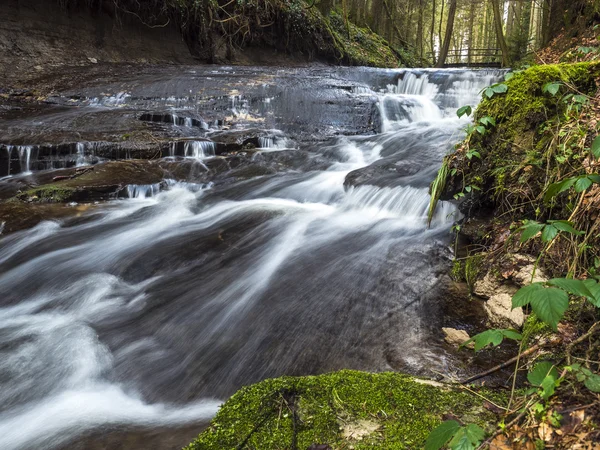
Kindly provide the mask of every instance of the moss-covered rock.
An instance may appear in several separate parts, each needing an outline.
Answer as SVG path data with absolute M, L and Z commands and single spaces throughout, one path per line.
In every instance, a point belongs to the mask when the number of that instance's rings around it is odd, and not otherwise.
M 450 170 L 442 198 L 448 200 L 468 186 L 475 186 L 480 189 L 476 196 L 477 204 L 467 202 L 464 209 L 486 207 L 493 210 L 496 206 L 507 209 L 527 201 L 527 212 L 523 209 L 515 210 L 518 214 L 533 214 L 540 205 L 530 200 L 538 199 L 551 179 L 552 173 L 561 163 L 550 150 L 555 143 L 555 130 L 566 120 L 565 113 L 570 104 L 564 97 L 569 91 L 592 95 L 597 91 L 596 80 L 600 75 L 600 63 L 580 63 L 536 66 L 517 73 L 505 83 L 508 88 L 506 93 L 483 99 L 475 114 L 475 121 L 489 116 L 495 120 L 497 126 L 489 127 L 484 134 L 475 132 L 452 154 L 447 157 Z M 543 91 L 544 86 L 555 82 L 562 83 L 561 91 L 555 96 Z M 468 151 L 476 151 L 481 157 L 467 157 Z
M 244 387 L 223 405 L 208 429 L 186 448 L 187 450 L 238 449 L 306 449 L 313 445 L 328 445 L 332 448 L 379 449 L 421 449 L 430 431 L 442 421 L 444 414 L 451 413 L 467 422 L 475 421 L 481 424 L 494 417 L 482 407 L 483 400 L 476 395 L 396 373 L 373 374 L 346 370 L 321 376 L 287 377 L 266 380 L 255 385 Z

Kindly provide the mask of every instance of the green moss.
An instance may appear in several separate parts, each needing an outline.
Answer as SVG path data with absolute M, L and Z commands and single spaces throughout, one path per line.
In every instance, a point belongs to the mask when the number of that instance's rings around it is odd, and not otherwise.
M 58 203 L 65 202 L 71 199 L 75 193 L 75 189 L 66 186 L 53 184 L 48 184 L 28 190 L 18 195 L 17 198 L 23 200 L 27 200 L 31 199 L 42 202 L 54 202 Z
M 186 450 L 235 449 L 287 449 L 292 448 L 305 449 L 314 444 L 327 444 L 335 448 L 345 448 L 351 444 L 354 449 L 414 449 L 421 448 L 430 431 L 442 421 L 442 415 L 450 411 L 458 417 L 469 415 L 468 419 L 482 423 L 494 417 L 483 411 L 481 398 L 464 391 L 455 391 L 417 382 L 411 377 L 396 373 L 371 374 L 353 371 L 343 371 L 324 375 L 303 377 L 285 377 L 267 380 L 252 386 L 244 387 L 223 405 L 209 428 L 188 446 Z M 344 436 L 344 428 L 352 424 L 371 424 L 373 430 L 359 441 Z

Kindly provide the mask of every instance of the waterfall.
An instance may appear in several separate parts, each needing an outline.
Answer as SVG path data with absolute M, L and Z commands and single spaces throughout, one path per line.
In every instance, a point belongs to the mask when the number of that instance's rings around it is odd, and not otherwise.
M 211 141 L 186 141 L 184 145 L 184 156 L 199 159 L 215 156 L 216 148 L 216 144 Z

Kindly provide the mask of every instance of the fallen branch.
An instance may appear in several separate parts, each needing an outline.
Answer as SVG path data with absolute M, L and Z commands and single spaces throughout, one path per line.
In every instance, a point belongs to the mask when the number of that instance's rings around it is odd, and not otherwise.
M 460 381 L 460 384 L 467 384 L 487 376 L 509 366 L 517 361 L 517 359 L 529 356 L 538 350 L 545 347 L 551 346 L 555 346 L 561 343 L 561 338 L 556 338 L 546 342 L 534 345 L 519 355 L 516 356 L 486 371 L 473 376 L 464 380 Z

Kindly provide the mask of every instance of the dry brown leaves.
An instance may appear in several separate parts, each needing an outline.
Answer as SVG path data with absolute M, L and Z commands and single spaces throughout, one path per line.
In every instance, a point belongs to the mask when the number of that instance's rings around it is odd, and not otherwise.
M 600 450 L 600 431 L 596 429 L 598 425 L 593 423 L 592 416 L 585 409 L 564 413 L 560 428 L 553 427 L 547 420 L 541 421 L 530 419 L 528 423 L 521 425 L 515 425 L 504 433 L 494 437 L 489 446 L 489 450 L 537 450 L 536 442 L 542 441 L 546 448 L 565 450 Z

